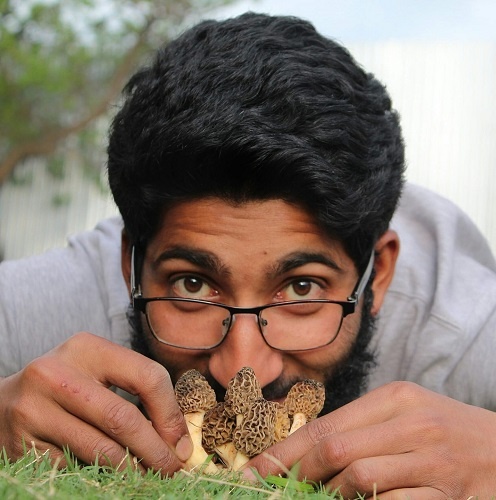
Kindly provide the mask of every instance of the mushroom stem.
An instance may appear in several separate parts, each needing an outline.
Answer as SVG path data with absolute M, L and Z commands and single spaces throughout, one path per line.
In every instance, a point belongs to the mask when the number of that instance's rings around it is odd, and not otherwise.
M 289 391 L 285 401 L 284 405 L 288 413 L 293 419 L 289 434 L 293 433 L 308 422 L 316 418 L 318 414 L 323 408 L 325 397 L 325 388 L 323 384 L 314 380 L 308 379 L 294 384 Z
M 216 405 L 215 392 L 210 386 L 205 378 L 199 371 L 192 369 L 184 373 L 177 381 L 175 387 L 175 393 L 177 402 L 185 417 L 186 422 L 193 444 L 193 452 L 190 458 L 185 462 L 188 469 L 189 470 L 203 466 L 202 472 L 213 473 L 217 473 L 217 468 L 213 462 L 205 463 L 209 456 L 202 445 L 202 426 L 204 417 L 207 410 Z
M 189 459 L 185 463 L 188 470 L 201 467 L 209 457 L 202 445 L 202 424 L 205 412 L 203 411 L 199 411 L 186 414 L 185 416 L 186 424 L 192 440 L 193 446 L 193 452 Z M 208 473 L 216 473 L 218 470 L 214 463 L 210 461 L 201 472 Z
M 240 470 L 249 460 L 250 459 L 247 455 L 240 451 L 239 450 L 236 454 L 235 459 L 234 459 L 232 468 L 235 472 L 236 471 Z
M 293 419 L 291 427 L 289 431 L 288 435 L 290 435 L 303 426 L 307 423 L 307 419 L 304 413 L 296 413 L 293 415 Z
M 215 451 L 221 460 L 226 466 L 227 468 L 232 469 L 234 464 L 235 459 L 237 452 L 232 441 L 224 444 L 218 445 L 215 449 Z
M 236 450 L 232 441 L 232 436 L 235 426 L 235 421 L 228 416 L 225 411 L 225 404 L 220 402 L 206 413 L 203 420 L 202 435 L 202 443 L 205 450 L 211 453 L 216 453 L 223 463 L 231 470 L 234 460 L 236 454 Z
M 291 424 L 289 416 L 284 406 L 279 403 L 274 402 L 272 403 L 276 410 L 276 415 L 274 433 L 274 443 L 279 442 L 286 438 L 289 434 Z

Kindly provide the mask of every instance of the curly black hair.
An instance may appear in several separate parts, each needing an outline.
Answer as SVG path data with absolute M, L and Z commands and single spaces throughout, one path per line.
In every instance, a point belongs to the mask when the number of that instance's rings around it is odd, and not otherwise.
M 134 243 L 144 245 L 157 232 L 165 209 L 177 201 L 213 196 L 235 203 L 251 200 L 282 199 L 307 209 L 328 235 L 341 241 L 358 268 L 363 267 L 377 238 L 386 231 L 399 199 L 404 179 L 404 147 L 398 118 L 385 87 L 357 64 L 347 50 L 335 42 L 318 34 L 310 23 L 294 17 L 277 17 L 249 13 L 227 20 L 202 22 L 159 50 L 152 64 L 139 70 L 130 80 L 124 90 L 124 101 L 111 126 L 108 150 L 108 173 L 112 193 L 122 215 L 127 232 Z

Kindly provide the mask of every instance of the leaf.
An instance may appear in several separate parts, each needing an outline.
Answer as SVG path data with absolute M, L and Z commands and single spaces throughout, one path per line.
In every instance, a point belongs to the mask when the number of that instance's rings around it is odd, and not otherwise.
M 270 475 L 265 478 L 265 482 L 282 488 L 294 490 L 301 492 L 314 492 L 315 488 L 314 484 L 303 481 L 298 481 L 292 478 L 286 478 L 279 476 Z
M 0 121 L 0 186 L 16 167 L 29 157 L 47 157 L 59 150 L 66 141 L 93 127 L 98 133 L 83 135 L 78 145 L 84 151 L 99 152 L 91 156 L 100 164 L 105 153 L 102 139 L 101 124 L 108 122 L 112 106 L 137 64 L 148 59 L 150 52 L 179 32 L 191 15 L 225 4 L 227 0 L 108 0 L 104 2 L 92 0 L 73 0 L 12 2 L 0 0 Z

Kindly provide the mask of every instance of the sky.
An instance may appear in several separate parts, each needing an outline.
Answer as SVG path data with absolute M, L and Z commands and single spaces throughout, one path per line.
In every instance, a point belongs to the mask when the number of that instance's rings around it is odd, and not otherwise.
M 442 40 L 483 40 L 496 41 L 496 0 L 239 0 L 232 5 L 216 11 L 215 16 L 220 18 L 234 16 L 249 10 L 271 14 L 295 15 L 311 21 L 322 34 L 337 39 L 344 43 L 401 39 Z

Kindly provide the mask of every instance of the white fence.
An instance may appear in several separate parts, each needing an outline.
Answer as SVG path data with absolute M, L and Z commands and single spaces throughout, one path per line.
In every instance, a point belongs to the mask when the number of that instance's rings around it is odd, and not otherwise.
M 8 183 L 0 191 L 0 249 L 5 259 L 12 259 L 42 252 L 47 249 L 65 244 L 67 236 L 81 230 L 92 228 L 99 219 L 118 213 L 109 193 L 105 193 L 85 177 L 82 169 L 76 166 L 67 169 L 67 174 L 63 180 L 55 179 L 48 174 L 43 164 L 35 159 L 24 164 L 18 174 L 22 177 L 32 177 L 28 185 Z M 63 205 L 57 204 L 57 200 L 67 200 Z
M 428 187 L 454 201 L 470 215 L 496 251 L 496 43 L 448 43 L 390 42 L 370 45 L 362 45 L 352 48 L 356 59 L 386 84 L 393 98 L 394 106 L 400 111 L 405 139 L 408 164 L 407 176 L 409 180 Z
M 439 43 L 395 42 L 354 45 L 350 47 L 357 60 L 386 84 L 401 115 L 407 149 L 408 179 L 431 188 L 456 202 L 471 216 L 496 250 L 496 43 Z M 44 171 L 31 162 L 22 168 L 33 171 L 34 180 L 32 189 L 7 183 L 0 193 L 0 241 L 5 258 L 15 258 L 39 252 L 56 245 L 63 245 L 67 235 L 93 226 L 99 219 L 116 212 L 110 198 L 84 179 L 79 168 L 67 169 L 70 173 L 61 185 L 50 179 Z M 71 192 L 70 204 L 61 208 L 53 207 L 52 199 L 59 192 Z

